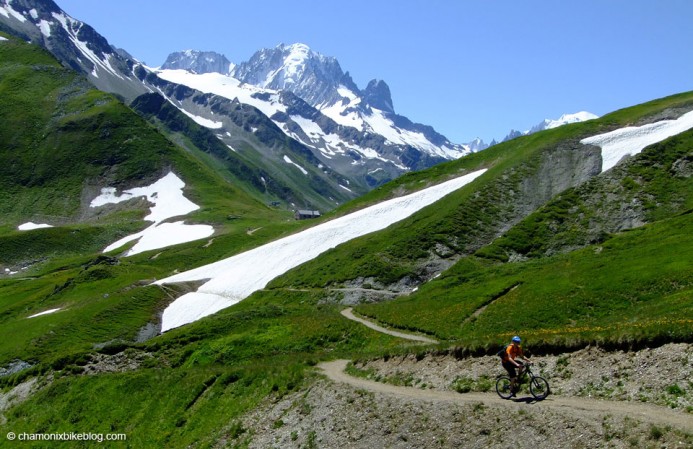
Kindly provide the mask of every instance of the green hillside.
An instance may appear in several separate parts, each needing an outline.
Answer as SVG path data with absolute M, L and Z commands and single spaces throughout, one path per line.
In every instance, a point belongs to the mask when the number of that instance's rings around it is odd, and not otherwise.
M 262 226 L 288 218 L 289 212 L 270 209 L 253 190 L 249 180 L 228 180 L 200 161 L 197 156 L 174 144 L 115 97 L 94 89 L 82 77 L 63 67 L 49 54 L 38 47 L 12 39 L 0 45 L 0 152 L 0 246 L 3 250 L 0 262 L 15 269 L 57 255 L 74 255 L 96 252 L 115 240 L 146 226 L 142 219 L 148 206 L 141 203 L 104 210 L 89 209 L 89 202 L 104 186 L 124 189 L 151 184 L 172 170 L 186 182 L 185 195 L 201 207 L 189 220 L 216 225 L 221 234 L 225 230 L 238 231 Z M 30 221 L 50 224 L 61 228 L 24 233 L 16 231 L 17 225 Z
M 580 144 L 581 139 L 618 128 L 676 116 L 693 109 L 693 93 L 686 93 L 618 111 L 597 120 L 557 128 L 504 143 L 468 157 L 401 177 L 330 213 L 328 219 L 483 167 L 489 170 L 474 182 L 391 227 L 340 246 L 274 280 L 266 289 L 209 317 L 158 335 L 162 309 L 196 285 L 155 286 L 151 281 L 241 252 L 307 226 L 291 219 L 287 212 L 267 207 L 265 193 L 242 170 L 231 172 L 206 156 L 203 140 L 212 141 L 197 130 L 178 133 L 178 146 L 112 96 L 94 90 L 42 50 L 16 40 L 0 42 L 0 208 L 0 266 L 28 267 L 16 275 L 0 277 L 0 326 L 7 337 L 0 342 L 0 389 L 4 392 L 36 377 L 40 388 L 24 402 L 0 411 L 0 433 L 82 431 L 128 434 L 124 447 L 210 447 L 221 441 L 232 447 L 245 447 L 252 436 L 239 419 L 267 398 L 276 401 L 314 382 L 313 366 L 324 359 L 380 357 L 428 350 L 343 319 L 345 290 L 390 298 L 397 288 L 411 293 L 393 300 L 358 305 L 355 310 L 392 326 L 424 332 L 442 340 L 436 350 L 489 352 L 514 333 L 521 333 L 534 351 L 567 350 L 593 343 L 623 347 L 691 340 L 693 333 L 693 258 L 692 131 L 665 140 L 599 177 L 600 150 Z M 104 186 L 127 188 L 149 184 L 172 168 L 186 183 L 185 195 L 202 207 L 186 221 L 215 225 L 214 237 L 124 258 L 118 250 L 102 255 L 101 249 L 119 237 L 144 227 L 145 205 L 138 203 L 95 215 L 84 204 Z M 57 227 L 24 232 L 15 230 L 20 222 L 53 220 Z M 57 312 L 29 319 L 34 314 L 58 308 Z M 0 447 L 12 447 L 10 441 L 0 438 Z M 75 447 L 57 442 L 50 447 Z

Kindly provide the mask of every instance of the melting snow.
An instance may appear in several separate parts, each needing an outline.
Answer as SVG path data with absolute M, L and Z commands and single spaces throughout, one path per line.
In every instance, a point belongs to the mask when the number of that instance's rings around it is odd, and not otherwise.
M 54 309 L 46 310 L 46 311 L 35 314 L 28 317 L 26 318 L 32 318 L 40 316 L 54 313 L 62 309 L 60 308 L 56 308 Z
M 117 248 L 128 242 L 139 239 L 138 243 L 125 254 L 129 256 L 149 250 L 192 241 L 212 236 L 214 230 L 212 226 L 204 225 L 187 225 L 180 221 L 173 223 L 161 223 L 166 219 L 187 214 L 200 208 L 183 196 L 182 190 L 185 186 L 184 182 L 173 173 L 170 173 L 150 186 L 135 188 L 125 191 L 120 195 L 116 195 L 116 188 L 103 188 L 101 195 L 90 202 L 90 207 L 98 207 L 106 204 L 123 202 L 136 197 L 144 196 L 150 202 L 155 204 L 150 209 L 150 214 L 146 216 L 145 220 L 154 222 L 154 224 L 141 232 L 126 237 L 108 246 L 103 252 L 107 252 Z
M 327 250 L 347 241 L 384 228 L 407 217 L 469 183 L 486 171 L 480 170 L 405 196 L 389 200 L 322 224 L 293 235 L 223 260 L 160 280 L 156 285 L 210 279 L 196 291 L 182 296 L 165 309 L 162 319 L 162 332 L 192 322 L 235 304 L 266 285 L 269 281 L 291 269 L 316 257 Z
M 625 127 L 608 133 L 597 135 L 581 140 L 582 144 L 598 146 L 602 148 L 602 172 L 614 167 L 624 156 L 638 154 L 646 147 L 693 128 L 693 110 L 674 120 L 665 120 L 637 127 Z
M 297 164 L 292 161 L 288 156 L 284 155 L 284 158 L 283 158 L 286 163 L 289 164 L 296 166 L 304 175 L 308 175 L 308 173 L 304 168 Z
M 182 112 L 193 120 L 200 125 L 212 129 L 218 129 L 223 127 L 223 122 L 218 122 L 198 116 L 190 113 L 184 109 L 179 108 Z
M 16 11 L 8 4 L 9 5 L 0 6 L 0 14 L 1 14 L 8 18 L 12 16 L 21 22 L 26 22 L 27 20 L 23 15 Z
M 139 239 L 139 241 L 127 252 L 126 256 L 134 255 L 142 252 L 205 238 L 211 236 L 214 231 L 212 227 L 207 225 L 187 225 L 182 221 L 177 221 L 179 222 L 155 224 L 138 233 L 126 237 L 108 246 L 103 252 L 108 252 L 118 248 L 127 243 L 134 240 Z
M 51 23 L 45 20 L 41 20 L 38 25 L 41 31 L 44 36 L 49 37 L 51 36 Z
M 45 228 L 47 228 L 54 227 L 48 224 L 36 224 L 32 222 L 28 222 L 18 226 L 18 230 L 23 231 L 38 229 Z

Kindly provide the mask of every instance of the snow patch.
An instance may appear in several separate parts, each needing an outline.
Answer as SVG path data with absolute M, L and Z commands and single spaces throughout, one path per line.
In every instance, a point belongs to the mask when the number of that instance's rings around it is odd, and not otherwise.
M 304 168 L 297 164 L 292 161 L 288 156 L 284 155 L 284 158 L 283 158 L 286 163 L 289 164 L 296 166 L 304 175 L 308 175 L 308 173 Z
M 23 15 L 16 11 L 8 4 L 1 7 L 0 8 L 0 14 L 1 14 L 8 18 L 11 16 L 23 23 L 27 21 L 27 20 Z
M 586 138 L 580 141 L 582 144 L 602 147 L 602 172 L 614 167 L 625 156 L 638 154 L 646 147 L 693 128 L 693 110 L 674 120 L 665 120 L 637 127 L 626 127 L 610 132 Z
M 301 232 L 229 258 L 157 281 L 157 285 L 200 280 L 208 280 L 197 292 L 183 295 L 165 309 L 162 319 L 162 332 L 195 321 L 239 302 L 257 290 L 263 288 L 269 281 L 291 269 L 314 258 L 331 248 L 353 239 L 385 228 L 407 217 L 469 183 L 484 173 L 483 169 L 402 197 L 392 199 L 316 226 Z
M 85 56 L 94 63 L 94 68 L 91 74 L 98 78 L 97 67 L 100 67 L 121 79 L 125 79 L 111 66 L 107 56 L 103 59 L 96 55 L 92 50 L 88 48 L 87 44 L 78 38 L 77 34 L 83 25 L 84 24 L 62 13 L 60 14 L 53 12 L 52 16 L 61 23 L 62 27 L 68 34 L 70 39 L 73 43 L 81 52 Z M 72 25 L 78 25 L 75 27 Z
M 223 122 L 218 122 L 198 116 L 190 113 L 184 109 L 179 108 L 181 112 L 182 112 L 189 117 L 198 124 L 204 127 L 212 129 L 219 129 L 223 127 Z
M 90 202 L 90 207 L 97 207 L 107 204 L 117 203 L 138 197 L 145 196 L 149 202 L 154 204 L 150 209 L 150 214 L 146 216 L 145 220 L 154 222 L 154 224 L 143 231 L 126 237 L 108 246 L 103 252 L 108 252 L 121 246 L 126 243 L 139 239 L 138 243 L 125 254 L 129 256 L 149 250 L 187 242 L 211 236 L 214 231 L 213 227 L 208 225 L 186 225 L 181 221 L 173 223 L 162 223 L 163 221 L 173 217 L 185 215 L 200 208 L 185 197 L 182 191 L 185 186 L 184 182 L 171 172 L 150 186 L 128 189 L 120 195 L 116 195 L 116 188 L 104 188 L 99 196 Z
M 37 229 L 46 228 L 50 228 L 54 226 L 47 224 L 36 224 L 32 222 L 28 222 L 18 226 L 17 230 L 24 231 Z
M 54 313 L 62 309 L 60 308 L 56 308 L 54 309 L 46 310 L 46 311 L 35 314 L 28 317 L 26 318 L 34 318 L 36 317 Z
M 206 225 L 187 225 L 182 221 L 170 223 L 163 223 L 152 226 L 138 233 L 126 237 L 108 246 L 103 252 L 108 252 L 118 248 L 129 242 L 140 239 L 128 252 L 125 256 L 128 256 L 151 250 L 188 242 L 209 237 L 214 233 L 213 227 Z
M 41 20 L 38 24 L 39 27 L 41 31 L 44 36 L 49 37 L 51 36 L 51 23 L 45 20 Z

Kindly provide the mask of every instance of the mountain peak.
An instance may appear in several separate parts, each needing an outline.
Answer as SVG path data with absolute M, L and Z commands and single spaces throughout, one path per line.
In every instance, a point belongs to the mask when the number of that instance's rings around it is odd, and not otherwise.
M 389 87 L 383 80 L 373 79 L 368 84 L 366 88 L 363 92 L 363 96 L 366 103 L 371 106 L 384 111 L 394 113 L 394 108 Z
M 231 75 L 240 81 L 260 87 L 276 90 L 288 90 L 302 98 L 310 104 L 315 105 L 336 100 L 336 91 L 345 75 L 336 59 L 332 57 L 325 56 L 311 49 L 308 45 L 301 43 L 288 44 L 280 44 L 273 48 L 259 50 L 247 61 L 238 65 L 232 70 Z
M 226 74 L 231 70 L 232 66 L 231 62 L 222 54 L 211 51 L 202 51 L 189 49 L 178 52 L 170 53 L 161 68 L 164 69 L 179 69 L 192 71 L 196 73 L 209 73 L 216 72 Z

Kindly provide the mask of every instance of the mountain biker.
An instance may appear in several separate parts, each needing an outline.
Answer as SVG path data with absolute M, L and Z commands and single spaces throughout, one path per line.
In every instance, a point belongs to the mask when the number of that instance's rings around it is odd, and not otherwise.
M 527 364 L 531 364 L 531 361 L 524 356 L 522 349 L 520 345 L 522 339 L 518 336 L 514 336 L 511 341 L 511 344 L 507 346 L 501 359 L 503 368 L 505 368 L 508 373 L 511 380 L 511 387 L 512 395 L 514 396 L 518 388 L 518 381 L 522 374 L 524 365 L 515 360 L 519 359 Z M 519 373 L 515 371 L 519 367 Z

